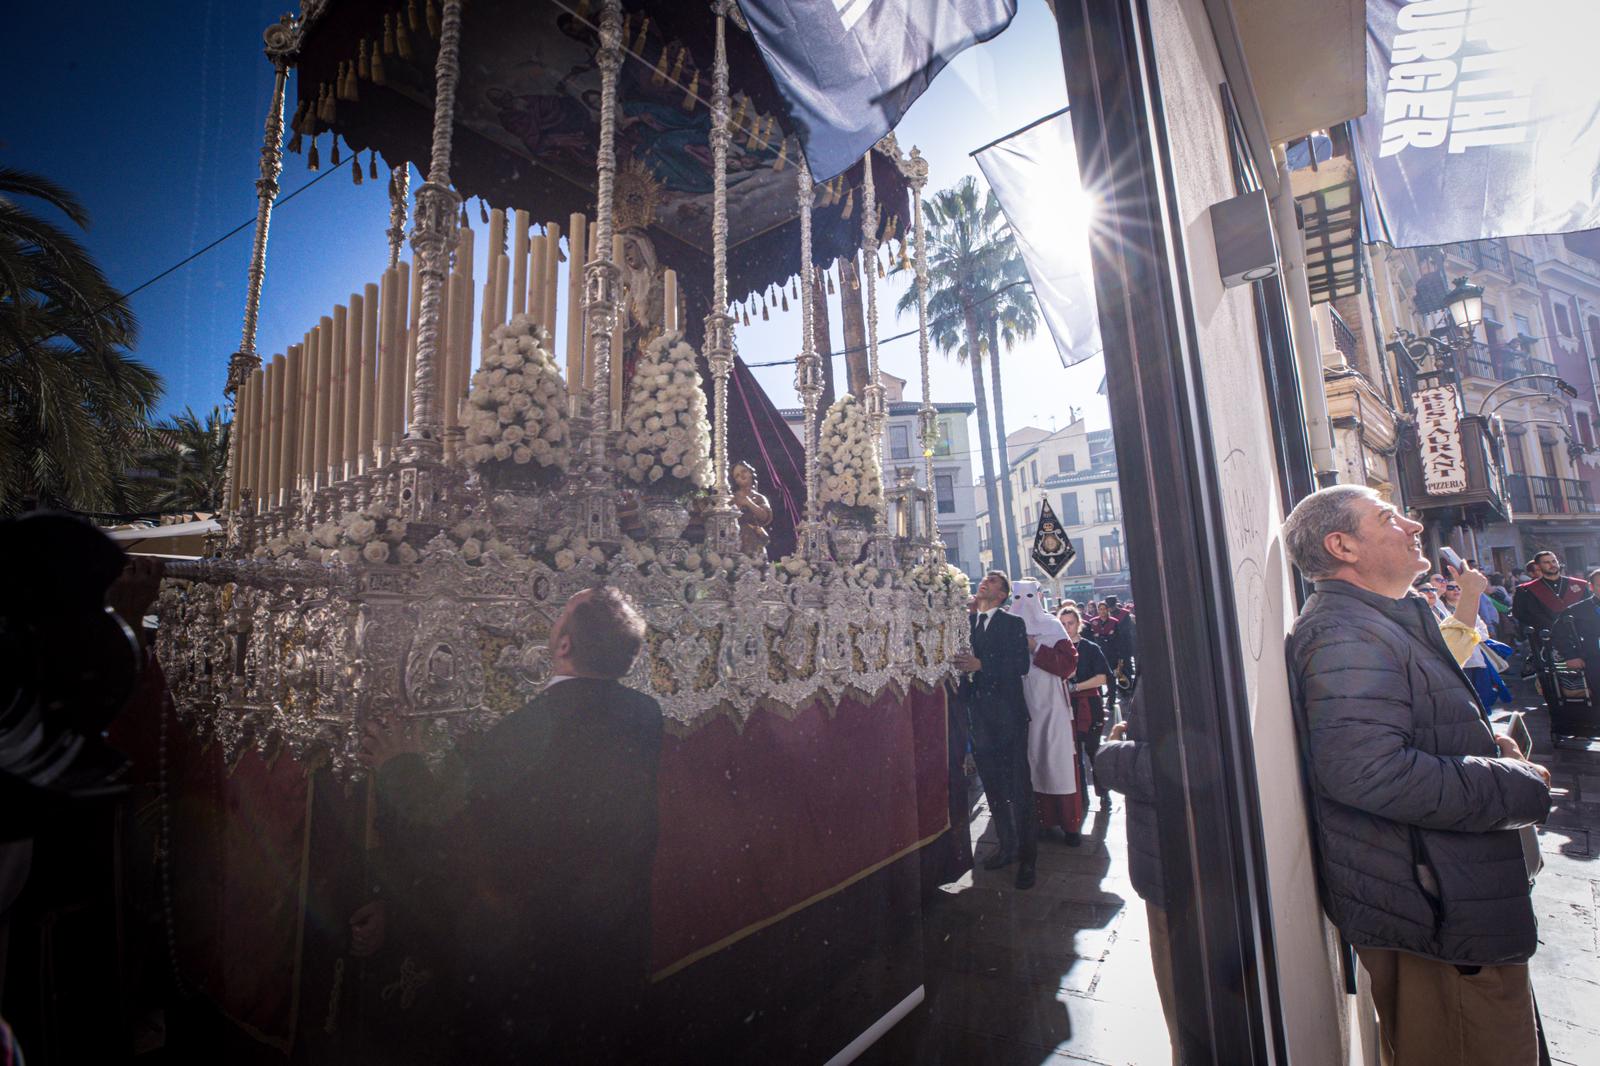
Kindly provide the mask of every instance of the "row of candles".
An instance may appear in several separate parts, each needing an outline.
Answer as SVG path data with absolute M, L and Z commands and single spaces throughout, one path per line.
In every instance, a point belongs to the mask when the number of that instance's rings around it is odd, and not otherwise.
M 421 288 L 408 262 L 401 261 L 321 318 L 302 340 L 254 372 L 241 388 L 236 403 L 239 463 L 229 505 L 236 509 L 245 493 L 257 511 L 285 506 L 298 496 L 361 475 L 388 462 L 407 428 L 414 384 Z M 565 308 L 559 306 L 559 263 L 583 263 L 594 242 L 594 225 L 578 212 L 568 218 L 566 256 L 561 252 L 561 225 L 551 221 L 534 233 L 529 212 L 495 210 L 490 215 L 488 268 L 476 324 L 480 353 L 508 316 L 528 315 L 548 331 L 547 348 L 557 353 L 557 322 L 564 319 L 566 375 L 572 412 L 594 388 L 595 367 L 583 329 L 584 271 L 568 269 Z M 443 394 L 445 457 L 455 457 L 472 367 L 473 318 L 478 291 L 474 284 L 474 230 L 464 221 L 458 231 L 441 303 L 439 383 Z M 624 295 L 620 286 L 609 379 L 613 429 L 621 425 L 623 374 Z M 674 271 L 664 272 L 667 329 L 677 329 L 677 279 Z M 623 237 L 613 240 L 612 262 L 622 263 Z

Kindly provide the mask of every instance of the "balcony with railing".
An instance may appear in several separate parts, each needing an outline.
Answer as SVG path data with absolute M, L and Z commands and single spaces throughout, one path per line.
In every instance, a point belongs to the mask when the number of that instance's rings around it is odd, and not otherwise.
M 1600 513 L 1600 509 L 1593 500 L 1589 485 L 1582 480 L 1524 475 L 1512 475 L 1507 478 L 1513 512 L 1520 515 L 1587 515 Z
M 1513 252 L 1511 256 L 1514 280 L 1527 286 L 1537 288 L 1538 284 L 1537 278 L 1534 268 L 1534 262 L 1531 257 Z
M 1494 380 L 1498 377 L 1492 352 L 1485 342 L 1475 341 L 1462 353 L 1461 372 L 1464 377 L 1473 377 Z
M 1532 285 L 1532 261 L 1525 256 L 1515 255 L 1499 240 L 1481 240 L 1472 242 L 1456 242 L 1442 246 L 1446 253 L 1479 269 L 1490 270 L 1509 278 L 1524 279 L 1514 274 L 1514 259 L 1524 260 L 1529 281 Z
M 1333 340 L 1336 348 L 1343 357 L 1346 363 L 1353 365 L 1357 363 L 1358 341 L 1355 334 L 1330 302 L 1327 307 Z

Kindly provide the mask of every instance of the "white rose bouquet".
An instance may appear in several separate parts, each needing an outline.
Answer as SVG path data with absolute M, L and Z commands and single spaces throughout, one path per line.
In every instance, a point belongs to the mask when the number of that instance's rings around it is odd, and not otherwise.
M 464 458 L 484 470 L 523 470 L 514 477 L 535 482 L 552 480 L 567 471 L 571 452 L 567 410 L 567 388 L 547 347 L 549 333 L 524 313 L 492 331 L 478 371 L 473 374 L 465 422 Z
M 872 431 L 865 409 L 853 395 L 845 394 L 828 408 L 821 425 L 819 435 L 820 488 L 819 501 L 824 511 L 840 518 L 870 523 L 883 501 L 882 479 Z
M 631 383 L 620 443 L 623 472 L 649 494 L 677 497 L 708 489 L 712 484 L 711 429 L 707 414 L 707 405 L 694 351 L 677 332 L 662 336 L 651 342 L 638 362 Z

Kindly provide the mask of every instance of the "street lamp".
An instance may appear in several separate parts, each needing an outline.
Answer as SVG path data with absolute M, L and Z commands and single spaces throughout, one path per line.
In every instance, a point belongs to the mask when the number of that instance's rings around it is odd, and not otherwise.
M 1455 278 L 1452 290 L 1445 296 L 1443 302 L 1450 315 L 1452 323 L 1462 333 L 1469 344 L 1477 327 L 1483 320 L 1483 288 L 1469 282 L 1468 278 L 1463 276 Z
M 1496 394 L 1511 385 L 1521 381 L 1534 380 L 1543 380 L 1552 382 L 1556 388 L 1570 398 L 1577 398 L 1580 394 L 1575 387 L 1558 376 L 1553 374 L 1536 373 L 1517 376 L 1499 384 L 1484 397 L 1478 413 L 1480 417 L 1486 414 L 1492 414 L 1501 407 L 1519 398 L 1514 396 L 1503 401 L 1492 411 L 1487 410 L 1489 401 Z
M 1418 336 L 1409 330 L 1396 329 L 1390 349 L 1406 356 L 1418 373 L 1431 374 L 1447 368 L 1455 369 L 1454 354 L 1469 350 L 1473 346 L 1475 329 L 1483 322 L 1483 289 L 1463 277 L 1456 278 L 1453 287 L 1442 299 L 1442 307 L 1448 312 L 1452 329 L 1449 339 L 1432 336 Z

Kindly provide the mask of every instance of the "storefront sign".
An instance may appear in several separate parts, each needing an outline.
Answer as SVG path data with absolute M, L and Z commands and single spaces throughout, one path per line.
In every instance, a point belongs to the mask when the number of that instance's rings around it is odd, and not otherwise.
M 1467 473 L 1459 430 L 1459 409 L 1456 390 L 1453 385 L 1418 391 L 1413 398 L 1417 421 L 1419 446 L 1426 493 L 1431 496 L 1453 495 L 1467 489 Z

